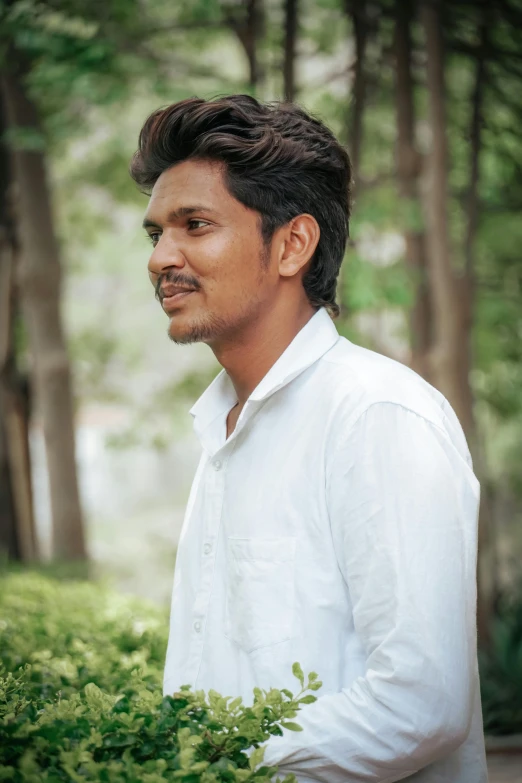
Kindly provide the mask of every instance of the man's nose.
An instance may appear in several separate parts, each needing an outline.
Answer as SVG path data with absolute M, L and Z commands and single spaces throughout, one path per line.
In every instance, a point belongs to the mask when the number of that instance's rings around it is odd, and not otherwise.
M 148 272 L 152 283 L 155 284 L 159 276 L 171 268 L 182 268 L 185 264 L 184 256 L 178 247 L 163 234 L 155 247 L 150 257 L 148 264 Z

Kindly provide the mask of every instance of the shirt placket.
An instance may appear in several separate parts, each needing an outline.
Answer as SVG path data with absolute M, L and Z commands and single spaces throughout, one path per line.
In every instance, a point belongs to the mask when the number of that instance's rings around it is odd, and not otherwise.
M 203 475 L 205 498 L 203 514 L 205 514 L 204 537 L 200 544 L 201 572 L 200 582 L 194 604 L 191 632 L 189 676 L 195 687 L 202 659 L 216 559 L 218 537 L 221 521 L 224 493 L 226 468 L 230 454 L 224 454 L 222 449 L 208 461 Z

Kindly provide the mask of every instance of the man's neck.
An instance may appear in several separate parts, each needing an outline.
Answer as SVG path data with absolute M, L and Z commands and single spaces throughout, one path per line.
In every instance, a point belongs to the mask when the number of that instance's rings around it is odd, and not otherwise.
M 284 319 L 275 318 L 273 312 L 269 321 L 254 323 L 242 339 L 230 344 L 214 349 L 215 356 L 229 376 L 236 392 L 241 409 L 253 391 L 301 330 L 317 311 L 309 304 L 290 317 L 287 313 Z

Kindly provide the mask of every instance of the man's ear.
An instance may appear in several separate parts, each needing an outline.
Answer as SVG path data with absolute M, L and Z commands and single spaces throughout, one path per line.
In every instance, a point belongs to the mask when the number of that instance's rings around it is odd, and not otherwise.
M 281 229 L 280 242 L 279 271 L 280 276 L 291 277 L 297 274 L 311 259 L 316 249 L 320 236 L 320 228 L 315 218 L 311 214 L 304 213 L 295 217 Z

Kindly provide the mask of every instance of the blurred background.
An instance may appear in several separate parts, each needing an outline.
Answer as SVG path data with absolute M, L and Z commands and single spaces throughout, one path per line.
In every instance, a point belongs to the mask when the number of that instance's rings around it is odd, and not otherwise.
M 109 578 L 119 589 L 167 604 L 170 595 L 177 540 L 199 449 L 188 410 L 220 368 L 206 345 L 179 347 L 168 341 L 166 317 L 155 300 L 145 271 L 150 249 L 140 223 L 147 203 L 127 174 L 143 120 L 154 108 L 186 97 L 245 92 L 264 100 L 294 100 L 327 122 L 351 153 L 354 175 L 354 201 L 351 234 L 338 289 L 341 314 L 335 325 L 346 338 L 412 366 L 448 397 L 463 424 L 481 484 L 478 621 L 490 733 L 522 732 L 522 145 L 519 129 L 522 116 L 522 0 L 419 0 L 90 0 L 4 0 L 0 7 L 1 100 L 0 105 L 0 545 L 3 565 L 57 569 L 71 563 L 94 578 Z

